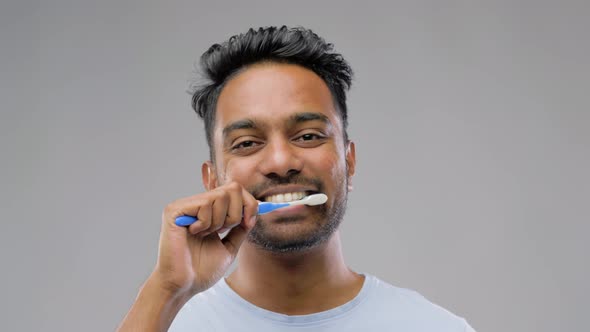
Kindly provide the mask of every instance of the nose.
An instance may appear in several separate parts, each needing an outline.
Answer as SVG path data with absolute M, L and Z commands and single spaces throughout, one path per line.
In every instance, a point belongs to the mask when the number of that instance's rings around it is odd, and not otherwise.
M 272 141 L 268 141 L 267 145 L 264 150 L 264 154 L 259 166 L 261 172 L 266 176 L 270 178 L 274 178 L 279 177 L 283 178 L 300 172 L 303 166 L 303 162 L 298 154 L 297 147 L 292 145 L 288 140 L 282 139 L 276 139 Z

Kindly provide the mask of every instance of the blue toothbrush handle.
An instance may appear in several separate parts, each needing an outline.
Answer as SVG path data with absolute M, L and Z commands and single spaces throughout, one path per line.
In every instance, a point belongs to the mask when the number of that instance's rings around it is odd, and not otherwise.
M 290 206 L 290 204 L 288 203 L 280 203 L 264 202 L 260 202 L 258 206 L 258 214 L 260 215 L 265 214 L 280 208 Z
M 178 226 L 189 226 L 198 220 L 197 219 L 197 218 L 192 216 L 182 215 L 184 216 L 177 217 L 175 221 L 175 224 Z
M 280 208 L 285 207 L 291 205 L 288 203 L 279 203 L 265 202 L 261 202 L 258 206 L 258 215 L 265 214 Z M 178 226 L 189 226 L 197 221 L 196 217 L 184 215 L 176 218 L 175 223 Z

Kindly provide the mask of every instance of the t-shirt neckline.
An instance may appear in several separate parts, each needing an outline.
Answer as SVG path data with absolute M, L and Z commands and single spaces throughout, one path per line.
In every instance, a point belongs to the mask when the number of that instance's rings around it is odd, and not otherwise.
M 258 317 L 265 320 L 269 320 L 289 325 L 302 325 L 315 324 L 322 321 L 326 321 L 335 319 L 354 309 L 367 297 L 375 282 L 375 278 L 371 275 L 366 274 L 362 274 L 365 278 L 362 287 L 356 296 L 349 301 L 337 307 L 321 312 L 303 315 L 288 315 L 271 311 L 266 309 L 261 308 L 251 303 L 243 298 L 232 289 L 227 283 L 226 279 L 222 278 L 220 283 L 218 283 L 220 291 L 224 293 L 229 298 L 231 302 L 252 314 L 254 314 Z

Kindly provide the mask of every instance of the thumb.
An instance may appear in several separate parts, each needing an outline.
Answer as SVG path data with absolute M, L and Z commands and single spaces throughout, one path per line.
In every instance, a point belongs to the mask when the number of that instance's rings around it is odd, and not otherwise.
M 250 219 L 231 229 L 229 233 L 224 237 L 222 241 L 224 245 L 233 257 L 235 257 L 240 247 L 244 241 L 247 235 L 255 225 L 257 217 L 257 215 L 253 215 Z

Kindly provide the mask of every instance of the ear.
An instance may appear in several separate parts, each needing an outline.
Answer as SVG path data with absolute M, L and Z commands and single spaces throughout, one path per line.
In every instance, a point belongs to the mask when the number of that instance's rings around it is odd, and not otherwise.
M 346 156 L 347 172 L 347 176 L 348 190 L 350 193 L 353 189 L 352 180 L 352 178 L 355 172 L 356 160 L 355 149 L 355 145 L 353 141 L 348 141 L 346 149 Z
M 202 178 L 203 184 L 206 190 L 209 191 L 216 188 L 218 185 L 217 181 L 217 177 L 215 167 L 211 161 L 207 161 L 202 164 Z

